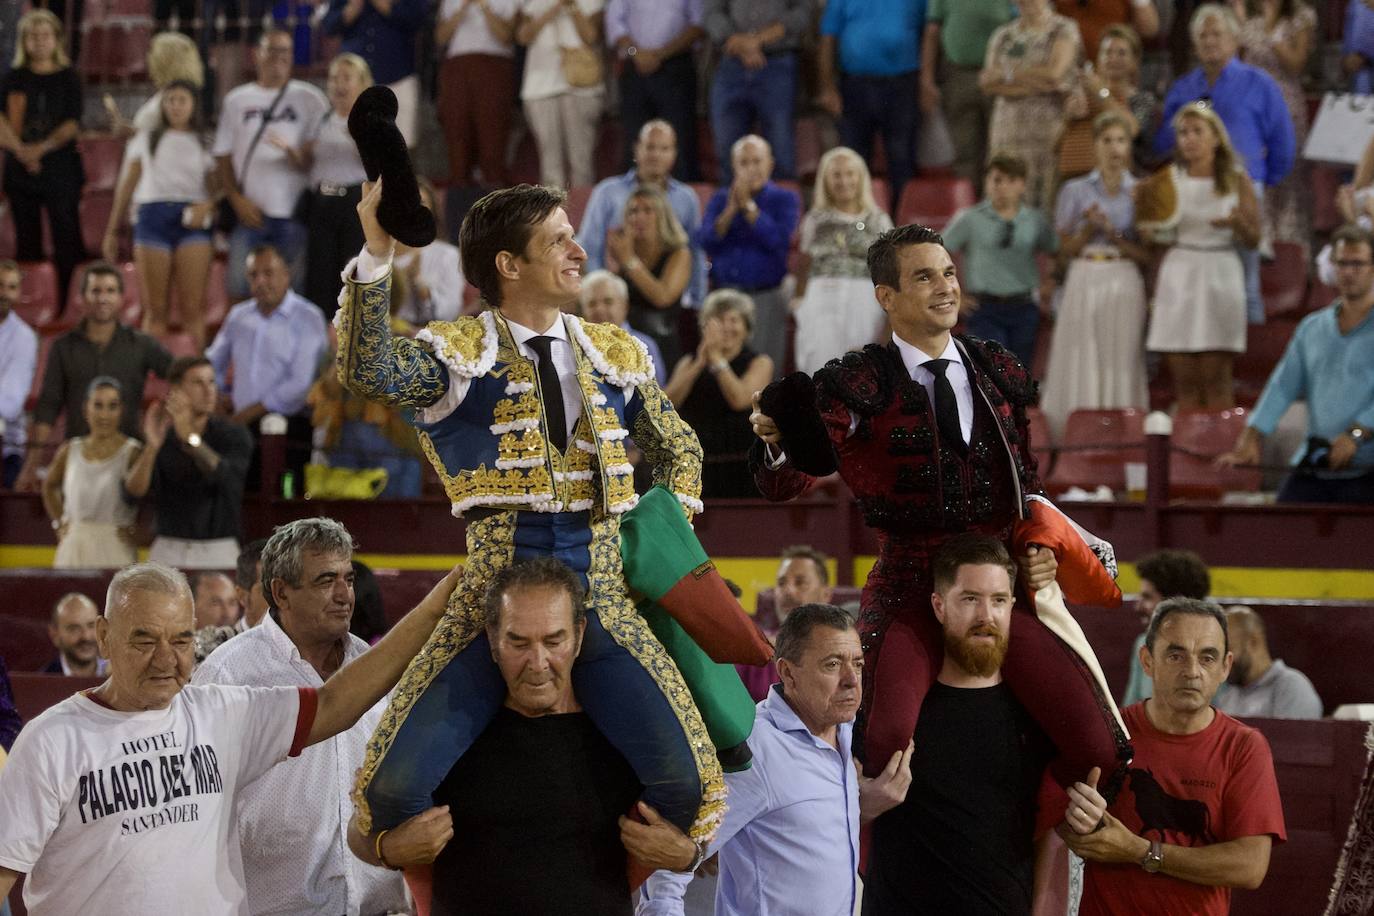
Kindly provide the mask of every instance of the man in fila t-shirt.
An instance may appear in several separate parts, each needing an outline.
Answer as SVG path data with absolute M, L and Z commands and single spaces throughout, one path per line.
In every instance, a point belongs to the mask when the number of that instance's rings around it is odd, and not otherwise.
M 354 660 L 318 689 L 187 685 L 193 665 L 194 631 L 192 594 L 182 573 L 149 562 L 125 568 L 112 579 L 96 635 L 103 655 L 109 659 L 109 680 L 52 707 L 24 728 L 0 777 L 0 899 L 4 899 L 20 874 L 27 874 L 23 901 L 33 916 L 96 912 L 104 914 L 192 913 L 219 916 L 246 912 L 243 871 L 234 808 L 237 791 L 284 759 L 349 728 L 391 688 L 432 631 L 456 582 L 452 572 L 374 648 Z

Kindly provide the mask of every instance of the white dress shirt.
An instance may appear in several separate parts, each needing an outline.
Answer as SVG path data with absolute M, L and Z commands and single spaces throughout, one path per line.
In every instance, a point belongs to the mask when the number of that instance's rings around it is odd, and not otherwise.
M 974 412 L 972 384 L 967 369 L 952 334 L 939 358 L 949 361 L 945 374 L 950 383 L 956 398 L 962 434 L 966 445 L 971 439 Z M 910 377 L 925 388 L 932 408 L 935 404 L 934 373 L 926 366 L 933 358 L 893 333 L 892 339 L 900 354 L 904 365 Z
M 366 864 L 352 855 L 346 844 L 346 831 L 354 809 L 350 796 L 357 769 L 363 765 L 366 745 L 381 718 L 387 702 L 385 698 L 365 713 L 352 728 L 304 750 L 299 757 L 282 762 L 239 791 L 237 812 L 249 912 L 256 914 L 345 914 L 355 916 L 410 911 L 400 873 Z M 322 688 L 324 682 L 270 613 L 259 625 L 221 644 L 195 671 L 191 683 Z M 345 641 L 344 665 L 363 654 L 369 646 L 350 633 Z
M 522 355 L 538 365 L 538 356 L 528 342 L 531 338 L 542 335 L 554 338 L 550 350 L 562 390 L 569 443 L 571 443 L 573 430 L 582 413 L 582 391 L 576 376 L 576 363 L 566 325 L 566 321 L 561 314 L 546 331 L 536 331 L 505 318 L 515 344 Z M 465 396 L 469 381 L 449 372 L 449 389 L 442 399 L 429 407 L 416 412 L 417 418 L 424 423 L 437 423 L 457 408 Z M 392 268 L 392 258 L 381 259 L 374 257 L 365 246 L 356 260 L 345 268 L 344 276 L 352 275 L 357 283 L 371 283 L 385 277 Z M 635 392 L 635 388 L 631 386 L 622 389 L 627 405 Z

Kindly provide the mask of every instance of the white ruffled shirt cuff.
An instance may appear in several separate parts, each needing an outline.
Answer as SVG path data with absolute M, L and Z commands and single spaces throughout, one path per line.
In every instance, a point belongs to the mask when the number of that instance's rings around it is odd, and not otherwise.
M 361 283 L 371 283 L 385 278 L 391 272 L 394 252 L 390 253 L 384 258 L 377 258 L 364 246 L 355 262 L 354 275 L 354 281 Z

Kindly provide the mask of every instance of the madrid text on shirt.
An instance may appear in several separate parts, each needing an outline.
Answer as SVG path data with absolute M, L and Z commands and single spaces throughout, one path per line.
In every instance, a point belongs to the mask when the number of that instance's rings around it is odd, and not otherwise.
M 161 734 L 122 742 L 120 748 L 127 759 L 103 769 L 89 771 L 78 779 L 78 809 L 83 825 L 124 811 L 133 814 L 121 821 L 121 836 L 142 834 L 169 824 L 192 822 L 200 819 L 199 805 L 194 802 L 172 802 L 194 796 L 223 794 L 223 780 L 214 748 L 206 744 L 195 745 L 184 753 L 173 730 Z

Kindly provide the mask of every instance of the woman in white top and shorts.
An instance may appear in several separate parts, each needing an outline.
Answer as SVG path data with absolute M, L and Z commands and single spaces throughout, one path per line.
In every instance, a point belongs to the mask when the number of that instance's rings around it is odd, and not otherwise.
M 130 143 L 127 169 L 119 183 L 102 247 L 103 256 L 112 263 L 117 259 L 118 231 L 128 213 L 130 201 L 138 206 L 134 224 L 134 254 L 144 308 L 143 329 L 156 337 L 167 333 L 170 285 L 174 276 L 182 326 L 200 348 L 206 343 L 204 304 L 208 271 L 213 253 L 209 228 L 215 209 L 208 182 L 214 165 L 201 132 L 197 86 L 177 79 L 160 91 L 160 122 L 154 129 L 139 132 Z
M 1246 310 L 1244 272 L 1235 244 L 1253 247 L 1259 243 L 1259 205 L 1224 125 L 1209 105 L 1193 102 L 1180 110 L 1173 120 L 1178 152 L 1171 176 L 1177 195 L 1177 229 L 1158 272 L 1146 350 L 1163 353 L 1173 381 L 1177 408 L 1184 410 L 1221 410 L 1234 406 L 1232 369 L 1235 356 L 1246 348 Z
M 128 498 L 123 483 L 130 465 L 141 450 L 140 442 L 122 434 L 118 428 L 124 407 L 120 383 L 110 376 L 98 376 L 89 385 L 83 411 L 90 429 L 87 436 L 67 440 L 59 447 L 43 484 L 42 499 L 58 538 L 54 568 L 119 568 L 135 562 L 137 556 L 133 538 L 136 507 Z

